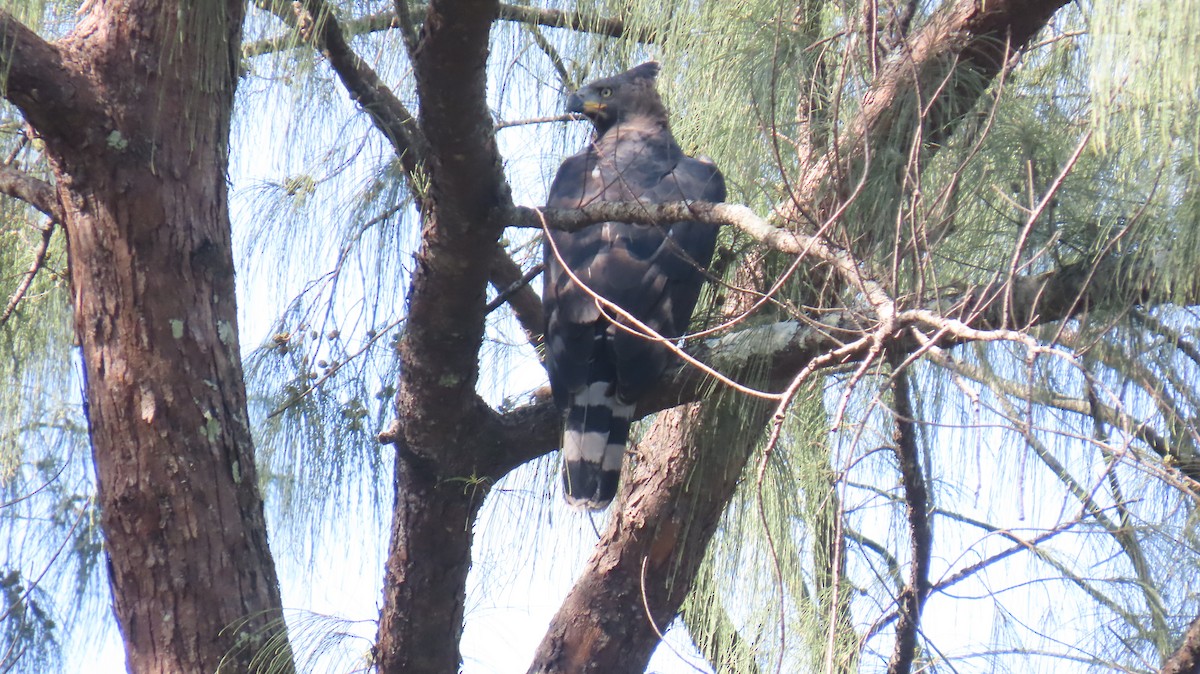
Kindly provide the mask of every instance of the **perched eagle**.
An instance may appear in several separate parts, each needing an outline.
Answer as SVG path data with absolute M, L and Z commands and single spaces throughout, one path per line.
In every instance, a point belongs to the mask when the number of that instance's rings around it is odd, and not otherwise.
M 591 291 L 612 302 L 665 337 L 675 339 L 685 334 L 714 250 L 717 226 L 689 221 L 660 226 L 613 222 L 595 224 L 573 233 L 552 231 L 544 249 L 544 287 L 546 360 L 555 403 L 566 417 L 562 444 L 564 488 L 567 502 L 578 508 L 603 509 L 614 498 L 636 401 L 659 380 L 671 355 L 666 347 L 613 325 L 592 296 L 565 272 L 564 265 Z M 666 110 L 654 85 L 660 66 L 651 61 L 617 75 L 590 83 L 568 97 L 567 110 L 585 115 L 595 127 L 595 136 L 585 150 L 564 160 L 548 193 L 548 208 L 578 208 L 599 201 L 656 203 L 684 201 L 721 202 L 726 197 L 723 176 L 711 161 L 685 156 L 671 133 Z

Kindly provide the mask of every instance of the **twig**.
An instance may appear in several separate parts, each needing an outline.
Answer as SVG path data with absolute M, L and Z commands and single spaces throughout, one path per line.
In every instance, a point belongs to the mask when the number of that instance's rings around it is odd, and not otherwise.
M 484 315 L 490 314 L 506 302 L 514 294 L 526 286 L 535 278 L 542 273 L 544 267 L 542 264 L 538 264 L 522 275 L 520 279 L 510 285 L 499 292 L 496 297 L 485 305 L 484 311 Z
M 14 292 L 0 317 L 0 326 L 4 325 L 11 316 L 31 285 L 38 272 L 42 269 L 47 255 L 49 244 L 56 227 L 56 221 L 50 220 L 41 231 L 41 241 L 35 252 L 34 259 L 29 269 L 23 274 L 23 278 Z
M 755 397 L 771 400 L 780 400 L 784 394 L 774 394 L 740 384 L 698 360 L 676 345 L 674 341 L 666 338 L 619 306 L 595 292 L 574 273 L 563 259 L 553 239 L 550 235 L 550 230 L 539 209 L 531 209 L 540 219 L 550 250 L 570 279 L 595 301 L 600 311 L 616 328 L 660 344 L 689 364 L 737 391 Z
M 657 41 L 656 35 L 649 30 L 628 31 L 622 19 L 590 16 L 583 13 L 506 4 L 501 3 L 497 19 L 501 20 L 555 28 L 564 28 L 579 32 L 626 39 L 649 44 Z M 407 32 L 403 16 L 396 22 L 398 9 L 410 15 L 426 10 L 428 4 L 422 3 L 373 14 L 344 22 L 346 35 L 354 36 L 398 28 Z M 244 44 L 242 48 L 242 58 L 249 58 L 294 48 L 301 45 L 294 30 L 286 33 Z M 269 11 L 273 11 L 264 0 L 255 3 Z M 411 27 L 417 23 L 409 21 Z
M 279 415 L 316 390 L 346 365 L 367 351 L 375 342 L 402 322 L 405 318 L 399 318 L 380 329 L 372 336 L 356 351 L 348 355 L 344 360 L 340 360 L 326 371 L 321 377 L 314 381 L 304 390 L 288 399 L 285 403 L 268 413 L 265 419 L 271 419 Z
M 524 119 L 508 121 L 497 121 L 494 128 L 498 130 L 520 126 L 563 121 L 572 121 L 585 119 L 583 116 L 575 113 L 566 113 L 557 115 Z

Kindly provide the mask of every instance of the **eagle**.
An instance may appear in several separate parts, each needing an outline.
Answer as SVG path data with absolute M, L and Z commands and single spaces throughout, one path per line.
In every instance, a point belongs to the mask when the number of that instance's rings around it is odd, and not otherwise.
M 661 377 L 672 355 L 667 347 L 612 322 L 621 319 L 599 305 L 592 293 L 603 297 L 669 340 L 685 335 L 715 248 L 718 226 L 686 220 L 659 226 L 620 222 L 601 222 L 574 232 L 550 231 L 544 245 L 545 360 L 555 403 L 565 418 L 562 443 L 564 492 L 568 504 L 579 509 L 604 509 L 615 495 L 636 403 Z M 597 202 L 638 202 L 647 204 L 686 201 L 722 202 L 726 197 L 723 176 L 711 160 L 686 156 L 671 133 L 667 111 L 655 87 L 660 65 L 651 61 L 616 75 L 591 82 L 569 96 L 566 110 L 586 116 L 596 133 L 585 149 L 563 161 L 549 190 L 547 208 L 575 209 Z

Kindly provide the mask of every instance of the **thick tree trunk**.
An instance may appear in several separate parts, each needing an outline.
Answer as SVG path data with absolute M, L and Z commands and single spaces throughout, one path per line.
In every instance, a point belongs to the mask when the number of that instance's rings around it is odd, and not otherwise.
M 499 6 L 494 0 L 434 1 L 427 6 L 419 45 L 414 50 L 414 71 L 420 102 L 420 123 L 428 182 L 422 209 L 422 240 L 408 297 L 406 331 L 399 347 L 401 370 L 396 401 L 398 422 L 395 499 L 382 614 L 375 649 L 381 673 L 454 673 L 459 671 L 464 596 L 475 515 L 487 489 L 494 439 L 480 435 L 496 418 L 477 393 L 479 350 L 484 335 L 485 295 L 493 256 L 504 224 L 491 216 L 511 202 L 486 102 L 488 37 Z
M 99 2 L 69 37 L 51 46 L 23 33 L 12 57 L 13 69 L 28 78 L 5 91 L 43 137 L 52 165 L 67 232 L 76 330 L 85 365 L 87 406 L 114 607 L 132 672 L 247 672 L 262 664 L 268 638 L 285 668 L 290 667 L 277 580 L 268 544 L 250 434 L 239 349 L 227 192 L 228 140 L 243 8 L 241 0 L 196 0 L 181 3 L 144 0 Z M 41 92 L 64 80 L 73 85 L 63 100 L 50 100 Z M 27 67 L 54 65 L 40 74 Z
M 464 619 L 466 578 L 470 567 L 470 555 L 475 517 L 487 491 L 487 483 L 473 484 L 467 480 L 442 479 L 432 463 L 413 455 L 397 442 L 397 485 L 394 500 L 391 542 L 384 583 L 384 609 L 381 614 L 375 658 L 381 673 L 456 672 L 461 668 L 459 643 Z M 432 612 L 407 609 L 430 605 L 438 607 Z

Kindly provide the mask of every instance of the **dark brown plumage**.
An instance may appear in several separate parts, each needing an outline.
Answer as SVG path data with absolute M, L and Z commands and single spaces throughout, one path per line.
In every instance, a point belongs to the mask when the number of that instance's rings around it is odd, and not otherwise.
M 546 310 L 546 356 L 555 401 L 566 417 L 563 444 L 565 494 L 573 506 L 600 509 L 614 497 L 635 402 L 660 379 L 671 355 L 665 347 L 617 328 L 602 315 L 594 299 L 568 276 L 547 242 L 543 298 Z M 577 208 L 599 201 L 671 202 L 684 200 L 718 202 L 726 198 L 723 177 L 712 162 L 685 156 L 670 132 L 666 111 L 655 88 L 659 65 L 651 62 L 583 87 L 568 98 L 568 111 L 584 113 L 597 131 L 587 149 L 564 160 L 551 187 L 546 205 L 553 208 Z M 563 261 L 586 286 L 666 337 L 675 339 L 685 333 L 704 280 L 704 269 L 711 259 L 717 234 L 716 226 L 688 221 L 660 227 L 617 222 L 598 223 L 575 233 L 554 232 L 550 235 Z

